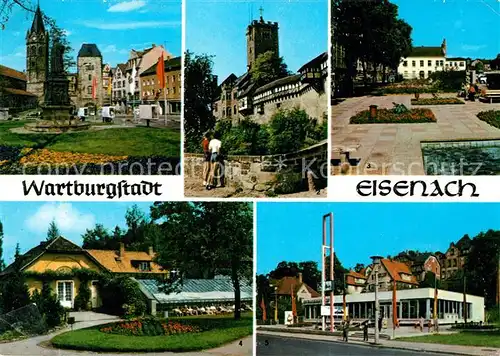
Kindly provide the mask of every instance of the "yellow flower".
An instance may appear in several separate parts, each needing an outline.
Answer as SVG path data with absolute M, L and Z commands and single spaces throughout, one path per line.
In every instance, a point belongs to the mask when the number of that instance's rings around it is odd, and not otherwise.
M 117 161 L 126 160 L 129 156 L 116 156 L 100 154 L 80 153 L 51 151 L 47 149 L 38 149 L 28 156 L 25 156 L 20 159 L 20 164 L 36 165 L 44 163 L 45 164 L 69 164 L 67 165 L 76 164 L 103 164 Z

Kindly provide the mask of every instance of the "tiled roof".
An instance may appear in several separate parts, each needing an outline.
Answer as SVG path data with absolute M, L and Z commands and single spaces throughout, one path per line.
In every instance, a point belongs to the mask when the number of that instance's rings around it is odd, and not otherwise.
M 466 59 L 467 58 L 459 57 L 453 57 L 451 58 L 446 58 L 447 61 L 465 61 Z
M 311 293 L 311 297 L 315 297 L 319 296 L 319 293 L 305 283 L 299 283 L 299 279 L 296 277 L 284 277 L 274 282 L 277 287 L 277 295 L 290 295 L 292 288 L 293 288 L 295 294 L 299 290 L 302 285 L 305 285 L 306 289 Z
M 78 57 L 102 57 L 101 53 L 98 48 L 96 44 L 82 44 L 82 46 L 78 53 Z
M 217 278 L 213 279 L 188 279 L 184 280 L 182 285 L 179 286 L 179 291 L 167 294 L 161 291 L 159 281 L 150 279 L 136 279 L 142 291 L 151 299 L 155 299 L 159 304 L 188 303 L 196 302 L 201 303 L 205 302 L 230 301 L 234 300 L 234 290 L 232 282 L 230 278 Z M 250 281 L 240 280 L 241 299 L 251 301 L 253 297 L 253 289 Z
M 118 64 L 117 66 L 123 74 L 124 73 L 125 73 L 127 66 L 127 64 Z
M 225 85 L 227 83 L 235 83 L 237 81 L 238 77 L 233 73 L 232 73 L 219 85 L 221 86 Z
M 161 266 L 154 262 L 152 256 L 145 252 L 129 251 L 124 250 L 122 256 L 119 255 L 119 251 L 109 250 L 95 250 L 92 249 L 88 250 L 84 250 L 88 253 L 104 267 L 111 272 L 116 273 L 166 273 Z M 139 261 L 150 262 L 151 271 L 142 271 L 132 265 L 132 261 Z
M 14 271 L 16 266 L 21 270 L 25 269 L 34 262 L 42 255 L 46 252 L 61 252 L 84 253 L 84 250 L 79 246 L 70 241 L 65 238 L 60 236 L 50 241 L 44 241 L 39 244 L 20 256 L 17 262 L 15 262 L 8 266 L 1 274 L 7 274 Z
M 295 74 L 297 75 L 292 75 L 282 78 L 278 79 L 258 88 L 255 90 L 255 94 L 261 93 L 273 88 L 288 84 L 293 84 L 299 81 L 300 81 L 301 75 L 299 74 Z
M 420 47 L 413 47 L 411 54 L 407 57 L 439 57 L 444 56 L 443 49 L 442 47 L 426 47 L 422 46 Z
M 27 81 L 27 78 L 25 73 L 21 72 L 11 68 L 1 65 L 0 66 L 0 75 L 16 79 L 24 81 Z
M 26 91 L 17 89 L 10 88 L 6 88 L 5 87 L 4 92 L 15 95 L 29 96 L 36 97 L 37 95 L 30 93 Z
M 181 57 L 174 57 L 176 58 L 172 58 L 164 60 L 164 62 L 165 72 L 166 72 L 181 68 Z M 153 74 L 156 74 L 156 70 L 158 62 L 146 70 L 140 75 L 141 77 Z
M 43 21 L 43 16 L 39 6 L 38 5 L 36 10 L 34 18 L 32 23 L 31 32 L 38 33 L 45 33 L 45 29 Z
M 299 68 L 298 72 L 302 72 L 305 68 L 312 67 L 318 67 L 322 65 L 320 64 L 328 60 L 328 56 L 327 52 L 324 52 L 319 55 L 305 64 L 300 68 Z
M 407 283 L 412 284 L 418 284 L 416 277 L 412 273 L 409 266 L 407 264 L 387 259 L 382 259 L 381 262 L 391 277 L 393 279 L 397 282 Z M 406 274 L 410 276 L 410 280 L 406 280 L 401 277 L 401 274 Z
M 360 286 L 365 285 L 367 278 L 365 275 L 354 271 L 349 271 L 346 275 L 346 283 L 349 285 L 358 285 Z M 361 279 L 365 281 L 363 282 L 357 282 L 356 279 Z

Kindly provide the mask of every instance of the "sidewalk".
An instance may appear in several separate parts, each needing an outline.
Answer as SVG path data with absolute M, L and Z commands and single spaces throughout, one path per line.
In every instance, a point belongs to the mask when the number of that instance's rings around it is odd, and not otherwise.
M 389 340 L 385 338 L 380 338 L 378 345 L 373 344 L 373 335 L 370 335 L 370 342 L 364 342 L 357 332 L 354 337 L 351 333 L 348 343 L 383 348 L 388 348 L 412 351 L 427 352 L 469 356 L 500 356 L 500 349 L 471 346 L 451 345 L 424 343 L 418 343 Z M 292 331 L 281 328 L 273 330 L 269 328 L 262 330 L 259 326 L 256 333 L 263 335 L 274 335 L 284 337 L 292 337 L 298 339 L 303 339 L 321 341 L 339 342 L 343 343 L 341 335 L 335 333 L 332 335 L 320 335 L 316 333 L 301 333 L 297 330 Z

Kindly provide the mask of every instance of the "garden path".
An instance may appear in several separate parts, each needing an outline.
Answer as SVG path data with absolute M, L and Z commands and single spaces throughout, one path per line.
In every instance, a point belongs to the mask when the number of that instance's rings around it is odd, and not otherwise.
M 358 166 L 351 168 L 350 174 L 358 175 L 375 174 L 404 175 L 425 175 L 420 143 L 424 141 L 468 140 L 481 139 L 500 139 L 500 130 L 478 119 L 476 115 L 481 111 L 500 110 L 500 103 L 467 102 L 463 105 L 447 105 L 419 106 L 417 108 L 430 108 L 436 117 L 437 123 L 401 124 L 349 124 L 349 119 L 360 111 L 367 110 L 372 103 L 380 108 L 393 108 L 393 102 L 401 103 L 410 108 L 413 95 L 389 95 L 377 97 L 369 96 L 350 98 L 339 104 L 332 107 L 332 126 L 331 137 L 332 147 L 340 147 L 347 148 L 359 145 L 359 149 L 351 154 L 351 158 L 361 159 Z M 440 94 L 441 97 L 456 97 L 456 94 Z M 332 167 L 333 174 L 338 174 L 338 167 Z M 338 153 L 332 153 L 332 158 L 338 158 Z M 422 95 L 423 99 L 432 95 Z

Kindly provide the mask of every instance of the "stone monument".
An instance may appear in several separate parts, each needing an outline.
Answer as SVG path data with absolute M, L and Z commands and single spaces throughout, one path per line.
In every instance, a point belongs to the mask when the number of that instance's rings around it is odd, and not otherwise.
M 45 83 L 44 96 L 44 102 L 41 106 L 42 112 L 42 117 L 38 122 L 34 123 L 26 124 L 25 128 L 31 131 L 59 133 L 69 131 L 84 130 L 89 128 L 91 124 L 79 122 L 71 113 L 72 109 L 69 96 L 69 81 L 66 76 L 63 61 L 65 47 L 56 40 L 52 47 L 50 59 L 50 73 L 48 78 Z

